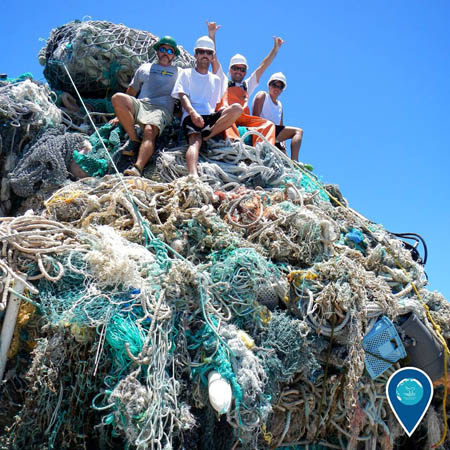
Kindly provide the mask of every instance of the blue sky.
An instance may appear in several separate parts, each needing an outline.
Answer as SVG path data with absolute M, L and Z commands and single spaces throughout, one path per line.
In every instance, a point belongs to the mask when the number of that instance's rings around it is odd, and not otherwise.
M 426 269 L 430 279 L 430 289 L 440 291 L 450 301 L 448 269 L 450 214 L 448 204 L 450 153 L 450 26 L 450 2 L 446 0 L 308 1 L 282 1 L 208 2 L 199 0 L 146 2 L 89 1 L 32 2 L 26 1 L 4 3 L 0 20 L 0 72 L 15 77 L 28 70 L 38 79 L 42 78 L 42 69 L 37 60 L 37 54 L 52 29 L 76 19 L 106 20 L 149 31 L 158 36 L 170 34 L 190 52 L 197 37 L 206 33 L 205 20 L 215 20 L 223 26 L 217 35 L 218 57 L 226 67 L 230 57 L 237 52 L 246 55 L 251 69 L 256 67 L 272 46 L 274 34 L 283 37 L 286 42 L 273 64 L 263 76 L 260 86 L 264 88 L 271 72 L 284 71 L 289 86 L 280 98 L 284 106 L 284 124 L 302 127 L 305 133 L 299 159 L 311 164 L 324 182 L 338 184 L 351 206 L 365 216 L 392 231 L 419 233 L 426 239 L 429 253 Z

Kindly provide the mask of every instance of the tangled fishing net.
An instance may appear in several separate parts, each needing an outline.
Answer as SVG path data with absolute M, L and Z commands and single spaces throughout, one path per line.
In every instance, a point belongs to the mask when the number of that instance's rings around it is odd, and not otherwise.
M 44 74 L 52 88 L 74 94 L 73 86 L 63 66 L 63 62 L 67 67 L 78 89 L 83 97 L 94 98 L 111 97 L 115 92 L 125 91 L 136 70 L 141 64 L 155 61 L 156 55 L 153 45 L 157 42 L 158 38 L 148 32 L 129 28 L 121 24 L 117 25 L 106 21 L 74 21 L 53 30 L 45 45 L 39 53 L 39 63 L 44 66 Z M 179 45 L 180 55 L 174 59 L 174 65 L 181 67 L 192 67 L 195 59 Z
M 202 149 L 199 156 L 198 172 L 202 179 L 216 189 L 223 189 L 228 190 L 243 184 L 250 187 L 261 187 L 265 188 L 278 187 L 282 185 L 291 178 L 298 184 L 306 188 L 309 187 L 314 189 L 314 184 L 307 179 L 302 179 L 301 174 L 294 170 L 292 163 L 281 156 L 272 152 L 270 144 L 262 142 L 253 147 L 244 143 L 246 135 L 240 141 L 232 144 L 228 141 L 213 142 L 209 141 L 207 147 Z M 188 174 L 185 159 L 185 145 L 162 153 L 157 160 L 157 170 L 163 181 L 169 182 Z M 247 134 L 260 134 L 250 130 Z
M 415 311 L 429 328 L 430 324 L 420 302 L 411 292 L 411 279 L 431 308 L 432 317 L 447 337 L 450 309 L 441 297 L 425 290 L 424 270 L 399 243 L 380 227 L 362 220 L 341 207 L 336 208 L 313 193 L 290 185 L 269 191 L 241 187 L 230 192 L 216 191 L 200 180 L 185 177 L 166 184 L 142 178 L 126 178 L 124 185 L 116 175 L 97 179 L 85 179 L 63 187 L 47 200 L 42 216 L 29 215 L 3 221 L 4 240 L 11 248 L 10 257 L 2 262 L 2 269 L 8 280 L 24 280 L 47 334 L 34 350 L 27 389 L 40 382 L 50 387 L 36 391 L 24 404 L 7 442 L 13 448 L 37 448 L 42 441 L 86 446 L 92 439 L 110 449 L 124 440 L 137 448 L 173 448 L 188 443 L 193 448 L 203 448 L 197 429 L 209 425 L 208 439 L 220 448 L 258 448 L 315 443 L 336 449 L 368 442 L 391 449 L 400 435 L 382 392 L 386 381 L 398 362 L 374 380 L 366 373 L 363 337 L 381 315 L 395 322 L 400 316 Z M 305 213 L 315 225 L 308 230 L 323 230 L 326 219 L 334 236 L 318 240 L 320 258 L 293 260 L 275 240 L 284 240 L 280 230 L 271 237 L 277 253 L 250 239 L 258 227 L 266 228 L 280 220 L 271 213 L 275 207 L 300 217 Z M 208 401 L 207 377 L 215 369 L 231 386 L 234 402 L 223 423 L 215 420 Z M 61 396 L 67 386 L 76 380 L 96 379 L 81 396 Z M 90 348 L 91 361 L 83 374 L 71 366 L 82 350 Z M 99 425 L 90 437 L 70 436 L 64 430 L 81 429 L 88 419 Z M 312 245 L 305 231 L 293 244 L 297 248 Z M 93 405 L 78 417 L 71 413 L 85 402 Z M 374 235 L 355 230 L 356 223 L 373 227 Z M 48 411 L 37 422 L 31 412 L 38 408 Z M 30 425 L 38 430 L 32 439 L 25 431 Z M 52 377 L 43 378 L 43 366 L 50 370 Z M 235 437 L 227 446 L 223 432 Z M 440 428 L 433 418 L 433 439 Z M 435 418 L 441 407 L 437 399 L 434 404 Z M 22 242 L 24 230 L 29 232 L 26 243 Z M 398 270 L 397 259 L 407 273 Z M 59 370 L 58 364 L 64 364 L 68 370 Z M 48 242 L 51 232 L 59 235 Z M 361 238 L 356 249 L 355 235 Z
M 9 179 L 10 185 L 15 194 L 21 197 L 27 197 L 32 195 L 38 191 L 41 187 L 45 188 L 49 184 L 59 187 L 69 178 L 69 170 L 74 151 L 83 151 L 89 144 L 86 139 L 86 136 L 79 133 L 66 133 L 63 127 L 49 129 L 44 133 L 22 158 L 18 164 L 9 175 Z
M 153 60 L 153 35 L 108 22 L 72 22 L 53 31 L 40 57 L 52 87 L 59 90 L 56 107 L 49 89 L 27 79 L 0 82 L 0 151 L 2 179 L 0 230 L 0 316 L 3 328 L 0 367 L 3 377 L 0 420 L 2 449 L 220 449 L 406 449 L 409 444 L 388 405 L 384 392 L 389 376 L 399 367 L 429 359 L 435 384 L 435 398 L 414 439 L 424 448 L 437 443 L 445 433 L 445 396 L 444 347 L 450 336 L 450 305 L 439 293 L 428 291 L 424 267 L 403 241 L 350 209 L 336 186 L 322 184 L 304 165 L 295 165 L 265 141 L 253 147 L 241 142 L 211 142 L 200 152 L 199 179 L 187 175 L 184 150 L 173 128 L 159 141 L 160 150 L 145 177 L 124 177 L 113 172 L 112 160 L 118 163 L 123 131 L 107 123 L 108 103 L 99 98 L 125 88 L 139 63 Z M 66 64 L 103 127 L 93 136 L 73 97 L 61 63 Z M 220 407 L 214 401 L 214 386 L 227 386 L 229 404 Z M 405 325 L 415 323 L 423 338 L 414 340 Z M 72 181 L 74 164 L 90 177 Z M 189 65 L 193 59 L 184 50 L 178 63 Z M 382 324 L 384 334 L 372 336 Z M 212 373 L 219 384 L 210 383 Z
M 26 149 L 44 129 L 59 125 L 62 119 L 62 112 L 54 105 L 52 95 L 48 87 L 33 81 L 31 73 L 26 76 L 1 82 L 0 87 L 0 171 L 1 183 L 0 216 L 7 216 L 12 206 L 12 201 L 8 175 L 17 165 Z

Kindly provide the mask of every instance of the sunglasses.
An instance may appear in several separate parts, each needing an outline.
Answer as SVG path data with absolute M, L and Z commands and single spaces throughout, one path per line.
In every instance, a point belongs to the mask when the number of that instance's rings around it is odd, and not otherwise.
M 215 53 L 211 50 L 201 49 L 196 49 L 195 52 L 195 54 L 202 55 L 202 54 L 206 54 L 210 56 L 211 56 Z
M 165 53 L 169 54 L 167 55 L 172 55 L 174 54 L 174 50 L 170 48 L 160 47 L 159 46 L 158 51 L 164 54 Z
M 247 72 L 247 69 L 242 67 L 231 66 L 231 70 L 240 72 L 245 73 Z
M 284 89 L 284 84 L 281 83 L 281 84 L 273 82 L 272 82 L 268 85 L 274 88 L 276 88 L 282 90 Z

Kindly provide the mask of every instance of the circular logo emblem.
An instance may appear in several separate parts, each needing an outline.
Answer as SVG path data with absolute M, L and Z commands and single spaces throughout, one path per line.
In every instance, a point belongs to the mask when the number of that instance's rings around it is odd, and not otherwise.
M 422 385 L 417 379 L 411 378 L 406 378 L 399 383 L 396 389 L 396 396 L 399 401 L 403 404 L 408 406 L 415 405 L 422 399 L 424 394 L 424 390 Z

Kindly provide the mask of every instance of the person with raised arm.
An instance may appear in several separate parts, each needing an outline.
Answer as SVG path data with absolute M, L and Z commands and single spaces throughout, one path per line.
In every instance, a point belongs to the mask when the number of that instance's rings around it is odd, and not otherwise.
M 263 118 L 250 115 L 250 111 L 248 105 L 248 100 L 258 85 L 261 77 L 266 70 L 271 64 L 284 42 L 282 38 L 278 37 L 274 37 L 274 42 L 273 47 L 254 72 L 247 79 L 245 76 L 248 70 L 248 65 L 245 56 L 236 53 L 230 60 L 229 69 L 230 78 L 228 79 L 216 57 L 212 63 L 213 72 L 216 73 L 227 87 L 226 91 L 221 100 L 220 106 L 225 106 L 235 104 L 242 105 L 243 111 L 233 126 L 226 130 L 225 135 L 230 139 L 238 139 L 240 136 L 237 126 L 241 126 L 256 130 L 266 137 L 271 144 L 275 145 L 275 127 L 273 123 Z M 208 32 L 209 37 L 215 42 L 216 36 L 216 32 L 222 27 L 214 22 L 207 22 Z M 254 135 L 253 140 L 253 145 L 260 139 Z
M 182 128 L 188 140 L 188 148 L 186 154 L 186 162 L 189 174 L 198 177 L 198 155 L 203 142 L 221 133 L 231 126 L 242 113 L 242 108 L 239 104 L 217 106 L 224 92 L 224 87 L 220 78 L 209 71 L 209 67 L 213 60 L 215 52 L 214 42 L 207 36 L 202 36 L 197 41 L 194 48 L 194 54 L 196 61 L 196 68 L 181 69 L 172 92 L 172 97 L 180 99 L 183 110 L 182 121 Z

